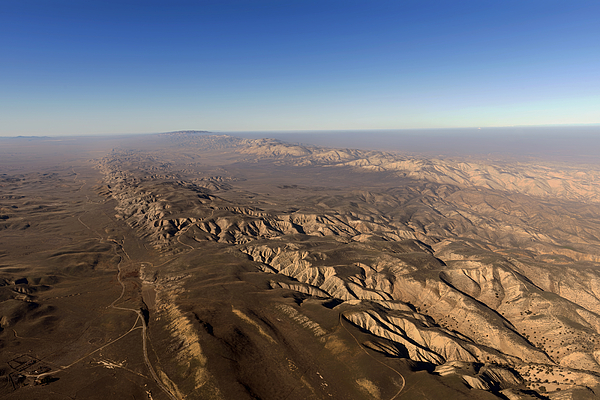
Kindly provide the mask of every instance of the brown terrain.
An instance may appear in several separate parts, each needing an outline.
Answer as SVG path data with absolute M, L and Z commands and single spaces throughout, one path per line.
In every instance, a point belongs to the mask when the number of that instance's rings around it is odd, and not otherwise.
M 254 140 L 189 131 L 126 138 L 16 138 L 0 140 L 0 397 L 7 399 L 458 399 L 600 399 L 600 169 L 581 165 L 420 157 L 393 153 L 294 145 L 271 139 Z

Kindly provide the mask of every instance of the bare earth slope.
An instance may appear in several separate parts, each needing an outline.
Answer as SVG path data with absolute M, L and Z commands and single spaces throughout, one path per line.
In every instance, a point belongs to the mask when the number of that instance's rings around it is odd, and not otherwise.
M 178 132 L 94 147 L 81 142 L 80 158 L 61 158 L 27 166 L 25 150 L 7 150 L 0 177 L 0 327 L 4 383 L 0 391 L 5 398 L 104 398 L 108 396 L 162 399 L 320 399 L 325 398 L 354 399 L 509 398 L 592 399 L 600 388 L 600 213 L 599 170 L 544 163 L 503 164 L 481 161 L 415 158 L 391 153 L 298 146 L 270 139 L 252 140 L 193 132 Z

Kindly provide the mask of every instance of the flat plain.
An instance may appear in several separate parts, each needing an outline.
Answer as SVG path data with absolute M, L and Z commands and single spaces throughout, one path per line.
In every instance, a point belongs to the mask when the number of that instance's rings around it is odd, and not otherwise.
M 326 399 L 594 399 L 600 387 L 600 168 L 536 160 L 506 162 L 464 158 L 436 158 L 396 153 L 292 144 L 272 139 L 250 139 L 189 131 L 116 138 L 13 138 L 0 140 L 0 395 L 7 399 Z

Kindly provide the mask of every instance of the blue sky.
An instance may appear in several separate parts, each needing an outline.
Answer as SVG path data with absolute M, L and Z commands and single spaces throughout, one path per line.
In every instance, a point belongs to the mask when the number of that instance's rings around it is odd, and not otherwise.
M 221 131 L 260 130 L 392 129 L 600 123 L 600 1 L 483 1 L 376 1 L 299 1 L 219 0 L 212 1 L 0 0 L 0 135 L 57 135 L 158 132 L 185 129 Z

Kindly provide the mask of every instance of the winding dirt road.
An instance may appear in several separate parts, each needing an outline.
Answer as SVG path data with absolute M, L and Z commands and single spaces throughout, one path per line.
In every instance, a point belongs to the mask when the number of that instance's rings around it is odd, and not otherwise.
M 123 281 L 121 268 L 124 260 L 131 261 L 131 257 L 127 253 L 123 245 L 125 243 L 120 243 L 113 239 L 106 240 L 102 235 L 81 220 L 81 215 L 76 218 L 83 226 L 94 234 L 99 242 L 104 243 L 108 242 L 112 243 L 115 254 L 120 258 L 118 266 L 117 279 L 122 288 L 119 297 L 112 302 L 109 307 L 118 310 L 136 313 L 136 319 L 132 327 L 127 331 L 115 339 L 92 351 L 68 365 L 60 367 L 56 370 L 40 374 L 26 374 L 25 376 L 39 380 L 45 377 L 54 375 L 71 367 L 90 356 L 115 343 L 123 338 L 133 331 L 141 328 L 143 355 L 144 361 L 153 379 L 159 388 L 172 400 L 181 400 L 171 392 L 163 383 L 157 374 L 148 356 L 148 352 L 147 323 L 141 310 L 137 309 L 117 306 L 117 303 L 125 296 L 126 287 Z M 77 172 L 73 169 L 75 176 L 74 181 L 79 180 Z M 80 192 L 86 184 L 84 180 L 82 185 L 78 190 Z M 138 325 L 138 321 L 141 321 L 141 325 Z

